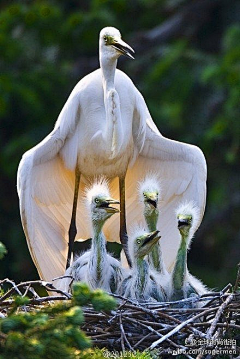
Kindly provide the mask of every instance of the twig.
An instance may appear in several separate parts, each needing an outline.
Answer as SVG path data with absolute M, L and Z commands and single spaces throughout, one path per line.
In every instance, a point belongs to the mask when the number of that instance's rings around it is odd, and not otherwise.
M 150 347 L 149 348 L 150 350 L 154 349 L 154 348 L 165 340 L 169 338 L 171 336 L 175 334 L 180 330 L 196 319 L 211 312 L 212 312 L 212 308 L 206 310 L 202 313 L 198 314 L 195 316 L 181 323 L 175 328 L 164 336 L 158 340 L 152 343 Z M 203 332 L 201 336 L 205 338 L 206 336 Z
M 121 313 L 119 317 L 120 323 L 120 328 L 124 339 L 129 348 L 129 349 L 133 351 L 134 350 L 128 340 L 125 333 L 122 321 L 122 318 Z
M 233 290 L 234 293 L 237 292 L 239 284 L 240 284 L 240 263 L 238 263 L 238 269 L 237 276 Z
M 234 294 L 230 294 L 228 297 L 222 304 L 219 308 L 211 325 L 207 332 L 206 337 L 208 339 L 210 339 L 212 336 L 216 328 L 218 321 L 223 313 L 223 312 L 229 303 L 233 300 L 234 296 Z

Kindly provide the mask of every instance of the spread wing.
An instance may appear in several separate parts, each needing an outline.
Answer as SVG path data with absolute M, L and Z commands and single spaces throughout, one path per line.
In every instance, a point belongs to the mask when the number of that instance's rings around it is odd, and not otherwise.
M 71 216 L 74 190 L 75 178 L 74 169 L 76 164 L 77 154 L 77 143 L 72 138 L 76 132 L 79 119 L 79 100 L 77 95 L 73 92 L 70 96 L 58 118 L 54 130 L 41 142 L 36 146 L 24 154 L 19 166 L 17 179 L 21 218 L 29 249 L 33 260 L 37 268 L 41 278 L 48 281 L 63 274 L 65 270 L 66 259 L 67 255 L 68 232 Z M 70 138 L 72 139 L 71 158 L 71 163 L 66 164 L 61 155 L 61 150 L 63 146 L 67 146 Z M 87 228 L 84 217 L 78 214 L 78 219 L 77 228 Z
M 152 120 L 142 96 L 139 93 L 138 104 L 138 116 L 144 118 L 146 125 L 145 140 L 140 153 L 132 168 L 128 169 L 126 177 L 126 201 L 127 211 L 126 215 L 128 228 L 135 222 L 140 222 L 144 223 L 142 206 L 139 205 L 137 186 L 138 181 L 142 180 L 149 172 L 157 174 L 161 182 L 162 190 L 162 197 L 160 201 L 160 212 L 158 226 L 161 236 L 161 242 L 164 260 L 168 268 L 171 268 L 175 260 L 180 240 L 177 224 L 175 211 L 181 201 L 194 201 L 200 209 L 200 215 L 199 226 L 205 210 L 206 192 L 206 174 L 207 176 L 206 162 L 203 153 L 198 147 L 168 139 L 162 136 Z M 112 218 L 109 223 L 109 228 L 107 222 L 105 227 L 107 236 L 111 239 L 114 228 L 118 225 L 116 218 Z M 114 196 L 117 192 L 117 183 L 114 181 L 113 186 Z M 138 117 L 133 119 L 138 121 Z

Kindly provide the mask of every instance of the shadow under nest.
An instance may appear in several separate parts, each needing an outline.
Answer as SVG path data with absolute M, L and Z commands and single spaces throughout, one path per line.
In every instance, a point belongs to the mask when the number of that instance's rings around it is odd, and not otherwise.
M 112 295 L 118 302 L 116 309 L 109 312 L 94 310 L 91 305 L 82 307 L 85 319 L 80 328 L 91 338 L 94 347 L 117 351 L 137 351 L 149 350 L 157 353 L 157 357 L 171 358 L 174 351 L 178 350 L 178 354 L 184 353 L 186 358 L 205 358 L 205 353 L 218 350 L 222 352 L 232 353 L 231 358 L 237 357 L 240 352 L 240 293 L 238 289 L 238 279 L 233 289 L 230 283 L 221 292 L 211 292 L 198 297 L 193 297 L 174 302 L 138 303 L 132 300 L 116 295 Z M 34 281 L 17 284 L 5 278 L 1 283 L 5 282 L 11 285 L 10 289 L 0 298 L 0 311 L 7 317 L 13 303 L 12 294 L 22 295 L 31 294 L 27 310 L 32 311 L 38 309 L 43 305 L 48 305 L 59 300 L 70 300 L 71 296 L 67 293 L 55 289 L 52 284 L 41 281 Z M 41 297 L 35 292 L 36 285 L 45 287 L 48 291 L 55 291 L 54 296 Z M 211 354 L 208 358 L 217 357 Z

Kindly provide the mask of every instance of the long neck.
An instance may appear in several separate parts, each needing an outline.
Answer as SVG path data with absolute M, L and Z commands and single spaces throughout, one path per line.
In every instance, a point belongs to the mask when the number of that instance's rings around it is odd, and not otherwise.
M 156 270 L 161 273 L 167 273 L 167 270 L 164 263 L 160 244 L 158 241 L 153 247 L 148 256 L 150 265 Z M 155 209 L 151 211 L 152 212 L 145 210 L 144 214 L 147 226 L 149 231 L 151 232 L 156 230 L 157 228 L 157 224 L 159 213 L 158 209 Z
M 114 82 L 117 63 L 117 58 L 106 58 L 102 56 L 100 51 L 100 66 L 102 71 L 102 75 L 104 96 L 104 101 L 106 116 L 106 127 L 103 136 L 106 146 L 110 152 L 110 158 L 115 158 L 119 153 L 121 149 L 123 141 L 123 135 L 121 114 L 120 105 L 120 101 L 119 96 L 115 88 L 115 84 Z
M 181 234 L 181 241 L 173 271 L 172 279 L 173 283 L 173 287 L 175 291 L 181 291 L 183 288 L 184 282 L 186 277 L 187 269 L 187 251 L 188 235 L 186 234 Z
M 107 92 L 115 89 L 114 78 L 115 80 L 115 74 L 117 63 L 117 59 L 111 59 L 102 57 L 100 52 L 100 65 L 102 73 L 103 81 L 103 86 L 104 92 Z
M 89 265 L 91 266 L 91 270 L 94 278 L 98 282 L 100 281 L 103 275 L 103 270 L 104 270 L 103 266 L 104 260 L 107 254 L 106 247 L 106 241 L 104 235 L 102 231 L 103 224 L 102 222 L 100 223 L 96 221 L 92 221 L 93 227 L 93 233 L 91 249 L 90 253 L 91 253 L 89 260 Z
M 150 230 L 151 232 L 156 230 L 158 218 L 159 216 L 159 212 L 157 208 L 155 209 L 150 210 L 146 209 L 144 210 L 144 214 L 145 220 L 147 224 L 148 228 L 149 232 Z
M 136 290 L 138 291 L 137 295 L 140 296 L 144 294 L 148 278 L 149 268 L 149 267 L 146 261 L 142 258 L 137 258 L 133 264 L 133 275 L 135 279 L 136 286 Z

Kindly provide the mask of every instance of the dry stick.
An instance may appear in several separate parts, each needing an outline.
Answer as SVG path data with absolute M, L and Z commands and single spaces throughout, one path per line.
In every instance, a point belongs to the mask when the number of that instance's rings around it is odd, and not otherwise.
M 121 329 L 121 319 L 120 318 L 122 317 L 119 316 L 119 322 L 121 333 L 121 345 L 122 351 L 125 351 L 124 340 L 122 327 Z
M 37 305 L 42 303 L 47 302 L 58 300 L 67 300 L 69 299 L 64 296 L 47 296 L 49 297 L 45 297 L 33 298 L 29 299 L 28 305 Z M 13 304 L 14 303 L 14 299 L 7 299 L 9 300 L 5 300 L 1 302 L 0 303 L 0 307 L 8 306 Z
M 171 336 L 175 334 L 190 323 L 194 321 L 196 319 L 213 311 L 213 308 L 209 308 L 211 309 L 206 309 L 204 312 L 200 313 L 193 317 L 179 324 L 179 325 L 157 341 L 153 342 L 149 348 L 150 350 L 155 348 L 158 345 L 167 339 Z M 201 332 L 201 337 L 205 338 L 207 336 Z
M 240 329 L 240 325 L 235 324 L 223 323 L 217 323 L 217 327 L 222 328 L 231 328 L 239 330 Z M 198 326 L 206 327 L 210 327 L 211 325 L 211 323 L 207 322 L 197 322 L 199 323 L 194 323 L 191 325 L 195 326 L 200 327 Z
M 234 296 L 234 294 L 232 294 L 227 297 L 227 298 L 222 304 L 219 308 L 211 325 L 206 334 L 206 339 L 210 339 L 213 338 L 213 334 L 216 329 L 218 322 L 218 321 L 223 313 L 228 304 L 233 300 Z M 201 359 L 203 358 L 203 354 L 201 352 L 197 357 L 197 359 Z M 205 346 L 201 348 L 202 350 L 207 346 Z
M 0 298 L 0 302 L 6 299 L 11 296 L 11 294 L 15 291 L 13 290 L 17 291 L 18 294 L 22 296 L 22 294 L 19 289 L 19 288 L 23 287 L 24 288 L 29 285 L 33 285 L 37 284 L 42 286 L 47 289 L 46 290 L 55 292 L 63 295 L 69 299 L 71 298 L 71 295 L 63 291 L 57 289 L 50 283 L 40 280 L 35 281 L 31 281 L 23 282 L 17 285 L 13 282 L 8 279 L 5 280 L 1 282 L 8 282 L 12 284 L 14 286 L 10 290 L 1 297 Z
M 129 307 L 127 308 L 131 309 L 133 309 L 131 308 L 136 309 L 136 307 L 143 312 L 144 312 L 151 315 L 156 319 L 157 315 L 157 312 L 155 310 L 151 310 L 142 306 L 143 305 L 138 304 L 135 302 L 131 300 L 124 298 L 124 297 L 113 294 L 112 295 L 113 297 L 117 297 L 130 303 L 132 304 L 127 306 Z
M 154 329 L 149 325 L 146 325 L 139 321 L 129 318 L 124 318 L 128 321 L 137 325 L 139 325 L 149 330 L 151 332 L 147 334 L 141 341 L 142 342 L 149 334 L 153 333 L 157 335 L 158 337 L 162 337 L 161 333 L 160 333 Z M 167 341 L 173 345 L 173 346 L 177 347 L 179 346 L 170 340 Z M 134 346 L 134 348 L 136 347 L 138 343 L 137 342 Z
M 232 294 L 228 296 L 228 297 L 222 304 L 219 308 L 211 325 L 207 332 L 206 337 L 208 339 L 210 339 L 212 336 L 216 328 L 218 321 L 223 313 L 223 312 L 228 305 L 234 298 L 234 294 Z
M 149 325 L 146 325 L 144 324 L 140 321 L 135 320 L 130 318 L 125 318 L 126 320 L 138 325 L 139 325 L 147 329 L 151 332 L 155 334 L 159 337 L 162 337 L 163 335 L 154 329 Z M 172 346 L 176 348 L 180 348 L 186 350 L 186 347 L 185 347 L 181 345 L 177 344 L 171 340 L 169 339 L 166 340 L 172 345 Z M 135 348 L 137 344 L 135 344 L 134 347 Z M 191 358 L 190 356 L 189 358 Z
M 236 292 L 240 283 L 240 263 L 238 263 L 238 269 L 237 276 L 233 290 L 233 292 Z
M 128 340 L 125 333 L 122 322 L 122 317 L 120 313 L 119 319 L 121 334 L 122 332 L 123 337 L 129 348 L 129 349 L 133 351 L 134 350 Z
M 183 322 L 181 321 L 180 320 L 169 315 L 164 313 L 158 312 L 159 316 L 161 316 L 169 320 L 171 320 L 176 323 L 180 324 Z M 186 325 L 187 329 L 191 330 L 193 333 L 201 337 L 205 335 L 200 331 L 195 328 L 193 328 L 189 325 Z
M 148 334 L 141 338 L 138 342 L 134 344 L 133 348 L 136 348 L 137 347 L 145 340 L 150 336 L 153 334 L 150 332 Z
M 9 292 L 13 293 L 15 291 L 20 295 L 22 296 L 22 294 L 18 288 L 18 286 L 12 281 L 7 278 L 3 280 L 0 283 L 2 284 L 6 283 L 10 283 L 12 286 L 12 287 L 6 294 Z M 5 295 L 4 295 L 0 298 L 0 302 L 3 298 L 3 300 L 5 299 Z

